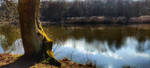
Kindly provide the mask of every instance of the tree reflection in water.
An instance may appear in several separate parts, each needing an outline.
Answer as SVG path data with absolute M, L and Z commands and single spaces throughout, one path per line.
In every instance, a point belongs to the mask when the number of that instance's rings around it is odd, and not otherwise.
M 57 59 L 62 59 L 65 57 L 66 57 L 75 62 L 82 63 L 88 63 L 92 62 L 92 63 L 97 65 L 98 66 L 108 68 L 108 67 L 117 68 L 122 68 L 122 66 L 128 66 L 140 68 L 148 68 L 150 65 L 150 31 L 149 30 L 137 29 L 129 27 L 98 27 L 94 28 L 88 27 L 81 28 L 75 27 L 61 27 L 53 26 L 51 27 L 45 27 L 46 32 L 50 34 L 48 35 L 55 40 L 54 47 L 53 45 L 53 50 Z M 0 53 L 9 52 L 9 53 L 18 54 L 23 54 L 24 52 L 20 37 L 18 27 L 0 27 Z

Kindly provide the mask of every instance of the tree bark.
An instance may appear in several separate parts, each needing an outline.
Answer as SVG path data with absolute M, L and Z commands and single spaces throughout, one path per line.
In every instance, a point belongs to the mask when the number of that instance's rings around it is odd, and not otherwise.
M 37 25 L 36 21 L 38 10 L 40 8 L 36 7 L 40 5 L 37 3 L 41 1 L 39 0 L 19 0 L 18 4 L 19 14 L 19 20 L 21 28 L 21 34 L 23 42 L 25 53 L 25 55 L 30 56 L 35 56 L 40 54 L 42 44 L 42 40 L 40 40 L 38 35 L 37 34 Z
M 39 57 L 40 59 L 44 59 L 46 60 L 50 63 L 57 66 L 61 66 L 61 63 L 56 60 L 53 54 L 52 49 L 52 43 L 53 41 L 49 38 L 48 37 L 44 31 L 41 25 L 39 18 L 39 10 L 40 0 L 19 0 L 18 4 L 19 12 L 19 18 L 21 29 L 21 34 L 23 42 L 23 47 L 24 45 L 25 54 L 23 54 L 27 57 L 36 57 L 34 58 Z

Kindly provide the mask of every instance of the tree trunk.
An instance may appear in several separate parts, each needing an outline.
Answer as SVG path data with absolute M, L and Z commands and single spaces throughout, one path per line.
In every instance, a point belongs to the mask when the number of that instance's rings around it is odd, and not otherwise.
M 38 35 L 37 34 L 37 25 L 36 21 L 37 22 L 36 20 L 38 12 L 39 7 L 36 6 L 39 6 L 39 3 L 37 3 L 41 1 L 39 0 L 19 0 L 18 6 L 19 10 L 19 18 L 21 29 L 21 34 L 23 42 L 25 53 L 25 55 L 30 56 L 35 56 L 39 55 L 41 50 L 42 44 L 42 40 L 40 40 Z
M 49 38 L 48 37 L 44 31 L 40 23 L 39 16 L 39 10 L 40 0 L 19 0 L 18 9 L 19 7 L 19 18 L 21 29 L 21 34 L 23 42 L 23 44 L 25 52 L 25 56 L 28 57 L 36 57 L 34 58 L 39 57 L 40 59 L 44 59 L 46 60 L 50 63 L 57 66 L 61 66 L 61 63 L 56 60 L 53 54 L 52 49 L 52 40 Z

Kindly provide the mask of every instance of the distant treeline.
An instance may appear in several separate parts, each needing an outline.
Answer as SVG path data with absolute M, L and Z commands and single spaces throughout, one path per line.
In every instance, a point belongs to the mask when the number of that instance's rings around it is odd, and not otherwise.
M 135 17 L 147 15 L 150 15 L 150 1 L 148 0 L 139 1 L 123 0 L 102 0 L 104 1 L 100 0 L 90 0 L 82 1 L 78 0 L 73 2 L 59 1 L 54 1 L 42 2 L 41 5 L 41 20 L 47 21 L 51 20 L 49 21 L 57 21 L 70 17 L 85 17 L 98 16 L 115 17 L 126 17 L 127 19 L 131 17 Z
M 11 1 L 6 2 L 2 0 L 0 2 L 0 22 L 5 22 L 3 21 L 7 22 L 5 21 L 10 22 L 18 22 L 18 17 L 19 15 L 17 9 L 18 11 L 17 6 L 17 4 L 15 2 Z
M 99 22 L 104 21 L 112 23 L 111 22 L 111 21 L 116 22 L 120 22 L 120 21 L 124 22 L 133 21 L 141 21 L 141 19 L 145 18 L 144 22 L 145 21 L 149 21 L 150 15 L 150 0 L 142 0 L 138 1 L 126 0 L 87 0 L 83 1 L 79 0 L 76 0 L 72 2 L 68 2 L 68 1 L 63 0 L 61 1 L 42 1 L 40 7 L 40 16 L 42 21 L 47 21 L 56 22 L 71 22 L 73 21 L 74 23 L 79 22 L 92 22 L 94 21 Z M 17 5 L 15 2 L 10 1 L 9 5 L 4 2 L 1 3 L 0 8 L 0 21 L 9 21 L 18 22 L 18 18 Z

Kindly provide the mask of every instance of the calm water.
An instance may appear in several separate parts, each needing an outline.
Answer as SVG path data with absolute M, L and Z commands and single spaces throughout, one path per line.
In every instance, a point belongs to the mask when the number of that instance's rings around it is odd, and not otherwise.
M 82 27 L 84 28 L 78 27 L 60 27 L 54 26 L 52 27 L 45 27 L 45 29 L 48 34 L 48 36 L 55 40 L 55 42 L 53 48 L 54 53 L 57 59 L 62 59 L 65 57 L 66 57 L 75 62 L 82 63 L 80 64 L 91 63 L 96 64 L 97 68 L 101 68 L 99 67 L 106 68 L 120 68 L 129 66 L 135 68 L 149 68 L 150 66 L 150 29 L 145 29 L 129 27 L 122 26 L 122 27 L 115 26 L 111 26 L 103 27 L 105 26 L 97 27 Z M 18 27 L 12 26 L 1 26 L 0 29 L 0 53 L 5 53 L 7 52 L 15 54 L 23 54 L 24 52 L 20 37 L 20 33 Z

